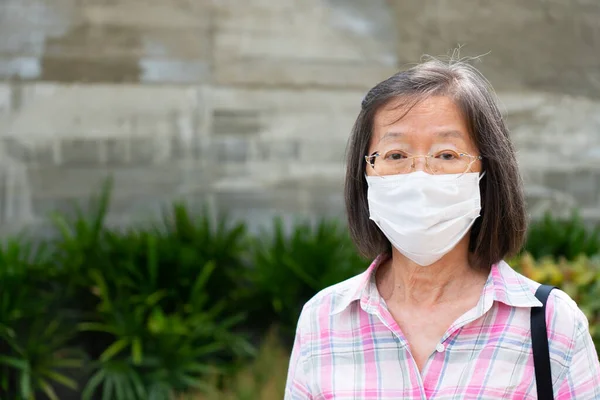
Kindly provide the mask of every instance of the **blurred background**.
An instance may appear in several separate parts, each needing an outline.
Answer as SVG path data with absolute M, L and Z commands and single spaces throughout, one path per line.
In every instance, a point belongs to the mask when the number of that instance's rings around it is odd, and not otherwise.
M 470 1 L 292 0 L 2 0 L 0 12 L 0 231 L 44 222 L 48 212 L 65 209 L 71 201 L 87 197 L 110 174 L 115 180 L 110 221 L 128 223 L 145 219 L 174 198 L 209 204 L 249 220 L 254 225 L 273 215 L 342 215 L 343 158 L 349 131 L 366 91 L 385 77 L 418 61 L 423 54 L 444 55 L 461 45 L 461 56 L 485 55 L 476 64 L 491 81 L 498 92 L 519 153 L 532 215 L 579 206 L 587 220 L 600 219 L 600 3 L 595 0 Z
M 379 81 L 418 62 L 424 54 L 444 56 L 461 47 L 460 56 L 482 56 L 473 63 L 490 79 L 499 96 L 517 148 L 532 222 L 525 251 L 510 262 L 520 271 L 537 280 L 558 285 L 576 299 L 588 317 L 595 342 L 600 344 L 600 229 L 600 118 L 600 2 L 596 0 L 301 0 L 0 0 L 0 238 L 0 399 L 60 398 L 165 399 L 169 398 L 280 399 L 291 341 L 301 305 L 319 290 L 365 269 L 369 262 L 356 255 L 344 229 L 343 183 L 346 142 L 364 94 Z M 163 220 L 157 230 L 144 224 Z M 228 213 L 227 220 L 216 220 L 219 213 Z

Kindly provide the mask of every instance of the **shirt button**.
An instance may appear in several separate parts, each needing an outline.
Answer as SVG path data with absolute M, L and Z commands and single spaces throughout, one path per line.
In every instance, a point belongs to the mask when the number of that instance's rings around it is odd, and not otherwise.
M 436 351 L 439 352 L 443 352 L 445 351 L 445 347 L 442 343 L 438 343 L 436 347 Z

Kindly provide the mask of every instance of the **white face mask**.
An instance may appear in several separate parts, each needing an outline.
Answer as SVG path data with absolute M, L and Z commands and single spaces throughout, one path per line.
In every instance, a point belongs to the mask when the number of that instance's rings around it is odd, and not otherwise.
M 480 173 L 430 175 L 422 171 L 412 173 L 381 177 L 377 176 L 367 176 L 370 219 L 374 221 L 395 248 L 405 256 L 421 266 L 431 265 L 455 247 L 466 234 L 480 214 L 481 206 L 479 183 Z

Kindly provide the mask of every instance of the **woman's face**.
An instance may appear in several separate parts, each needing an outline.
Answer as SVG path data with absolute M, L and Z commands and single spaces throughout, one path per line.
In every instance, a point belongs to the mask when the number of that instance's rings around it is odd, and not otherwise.
M 459 109 L 450 98 L 442 96 L 428 97 L 416 105 L 402 117 L 406 109 L 398 106 L 397 102 L 393 102 L 377 111 L 374 118 L 373 134 L 368 154 L 379 153 L 378 159 L 386 157 L 391 160 L 403 157 L 419 155 L 439 154 L 443 157 L 447 157 L 444 150 L 478 156 L 479 153 L 470 136 L 466 122 Z M 431 172 L 431 169 L 426 167 L 426 157 L 413 158 L 414 166 L 411 171 L 420 171 Z M 468 172 L 481 172 L 481 161 L 473 159 L 473 162 L 468 165 Z M 375 171 L 371 168 L 366 168 L 367 175 L 374 175 Z

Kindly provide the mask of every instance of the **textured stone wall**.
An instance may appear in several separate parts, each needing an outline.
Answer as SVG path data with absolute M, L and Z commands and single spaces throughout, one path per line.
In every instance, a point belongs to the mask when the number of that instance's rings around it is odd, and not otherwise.
M 178 198 L 197 203 L 207 201 L 215 206 L 246 217 L 250 211 L 256 222 L 273 213 L 339 213 L 341 204 L 341 184 L 343 156 L 347 134 L 361 98 L 361 92 L 341 92 L 318 90 L 267 89 L 195 86 L 142 86 L 129 84 L 69 86 L 35 83 L 5 90 L 7 94 L 20 89 L 24 101 L 10 119 L 10 132 L 2 138 L 3 162 L 14 170 L 3 170 L 3 198 L 11 204 L 22 204 L 23 212 L 2 213 L 4 223 L 31 217 L 40 218 L 52 210 L 69 210 L 71 201 L 84 198 L 109 174 L 115 178 L 115 195 L 113 201 L 113 217 L 120 222 L 143 218 L 157 211 L 165 201 Z
M 397 43 L 400 63 L 409 63 L 420 57 L 422 53 L 443 54 L 458 44 L 464 45 L 463 53 L 471 55 L 487 54 L 479 68 L 493 81 L 496 88 L 515 90 L 527 89 L 600 98 L 600 2 L 596 0 L 505 0 L 501 1 L 483 0 L 445 0 L 423 1 L 390 0 L 397 20 L 402 22 L 397 25 L 400 39 Z
M 7 232 L 42 221 L 51 210 L 72 211 L 71 202 L 84 200 L 110 175 L 116 181 L 110 220 L 115 223 L 128 223 L 153 217 L 165 203 L 178 198 L 197 205 L 205 202 L 251 221 L 254 227 L 273 215 L 342 215 L 343 159 L 347 137 L 366 89 L 407 63 L 417 61 L 422 53 L 443 54 L 460 43 L 466 56 L 490 52 L 480 65 L 499 92 L 518 147 L 532 213 L 581 206 L 590 220 L 600 220 L 600 101 L 596 87 L 600 81 L 599 12 L 597 2 L 587 1 L 480 1 L 477 8 L 467 1 L 283 0 L 4 0 L 0 5 L 0 201 L 0 231 Z

